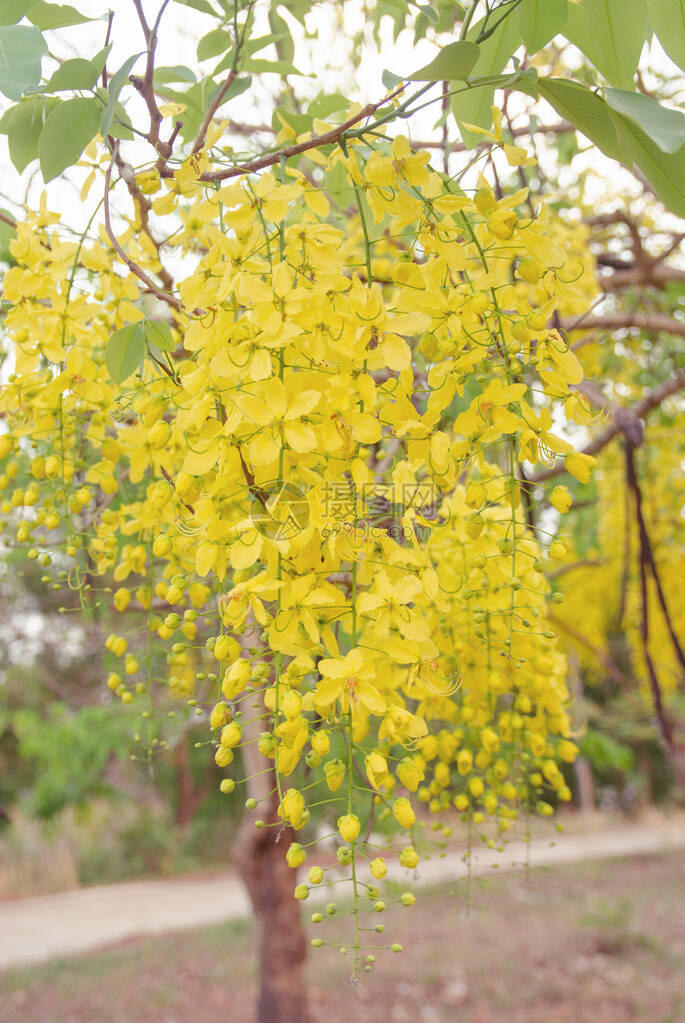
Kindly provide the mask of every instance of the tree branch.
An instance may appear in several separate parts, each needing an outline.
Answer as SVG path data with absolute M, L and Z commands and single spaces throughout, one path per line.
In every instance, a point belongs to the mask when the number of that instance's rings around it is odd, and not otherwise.
M 355 115 L 336 128 L 307 140 L 264 155 L 248 163 L 231 167 L 220 171 L 204 172 L 198 177 L 199 181 L 220 181 L 250 173 L 279 164 L 282 160 L 318 147 L 338 143 L 348 130 L 376 112 L 404 90 L 403 85 L 377 103 L 367 105 Z M 174 173 L 170 168 L 165 167 L 159 172 L 166 178 L 173 177 Z
M 645 418 L 650 411 L 661 404 L 665 399 L 685 388 L 685 369 L 650 392 L 628 409 L 618 406 L 608 405 L 608 410 L 614 421 L 591 441 L 583 450 L 583 454 L 594 455 L 608 444 L 616 435 L 625 431 L 627 421 L 634 424 Z M 541 483 L 566 471 L 562 461 L 551 467 L 540 471 L 529 478 L 534 483 Z M 584 385 L 578 385 L 577 391 Z
M 646 332 L 655 333 L 662 332 L 685 338 L 685 320 L 678 320 L 665 314 L 657 313 L 625 312 L 624 311 L 597 315 L 588 314 L 573 320 L 560 320 L 561 329 L 568 333 L 579 330 L 594 332 L 601 330 L 612 330 L 637 328 Z M 587 342 L 587 339 L 580 339 L 571 346 L 575 350 Z
M 115 142 L 112 157 L 105 176 L 104 191 L 104 209 L 105 229 L 114 249 L 131 272 L 157 297 L 175 310 L 180 310 L 182 304 L 176 297 L 161 290 L 147 274 L 128 256 L 119 243 L 112 229 L 109 200 L 112 170 L 116 157 L 119 142 Z

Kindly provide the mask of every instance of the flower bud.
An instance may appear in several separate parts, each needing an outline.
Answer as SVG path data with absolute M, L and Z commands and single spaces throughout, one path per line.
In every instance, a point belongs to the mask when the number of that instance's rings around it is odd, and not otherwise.
M 359 835 L 361 828 L 361 822 L 356 814 L 346 814 L 338 818 L 338 829 L 341 836 L 344 841 L 350 843 L 354 842 Z
M 396 819 L 401 826 L 407 829 L 411 828 L 415 821 L 415 814 L 410 802 L 406 797 L 400 797 L 393 802 L 393 813 Z

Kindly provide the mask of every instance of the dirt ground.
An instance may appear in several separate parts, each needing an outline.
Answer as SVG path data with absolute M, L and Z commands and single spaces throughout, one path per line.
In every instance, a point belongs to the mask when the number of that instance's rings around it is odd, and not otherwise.
M 685 857 L 680 853 L 535 870 L 530 880 L 512 874 L 472 883 L 470 915 L 466 915 L 463 885 L 452 896 L 422 891 L 414 908 L 391 907 L 382 917 L 387 929 L 381 938 L 369 930 L 368 944 L 401 942 L 404 953 L 379 952 L 371 972 L 350 983 L 351 960 L 332 947 L 311 950 L 309 966 L 312 1017 L 327 1023 L 655 1023 L 685 1023 Z M 249 924 L 236 922 L 159 938 L 128 941 L 110 949 L 33 968 L 9 971 L 0 976 L 0 1023 L 217 1023 L 253 1023 L 254 963 Z M 309 925 L 312 936 L 344 942 L 347 922 L 342 913 L 318 926 Z M 380 918 L 370 913 L 365 921 L 371 928 Z

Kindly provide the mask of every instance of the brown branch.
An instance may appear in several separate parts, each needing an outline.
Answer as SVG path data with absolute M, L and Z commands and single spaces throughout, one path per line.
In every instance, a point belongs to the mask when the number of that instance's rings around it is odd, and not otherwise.
M 264 155 L 248 163 L 231 167 L 220 171 L 204 172 L 199 176 L 198 181 L 221 181 L 237 176 L 254 172 L 280 163 L 281 160 L 326 145 L 334 144 L 340 141 L 348 130 L 376 112 L 403 91 L 403 85 L 377 103 L 369 104 L 355 115 L 336 128 L 307 140 Z M 173 177 L 174 173 L 170 168 L 165 167 L 160 172 L 165 178 Z
M 112 157 L 105 176 L 104 209 L 105 229 L 115 251 L 133 274 L 146 285 L 153 294 L 172 308 L 180 311 L 181 305 L 179 299 L 161 290 L 143 270 L 125 252 L 118 241 L 112 229 L 109 200 L 112 170 L 116 157 L 118 142 L 115 142 Z
M 655 585 L 659 602 L 669 634 L 671 638 L 683 675 L 683 679 L 685 683 L 685 656 L 675 631 L 667 604 L 643 511 L 642 500 L 642 494 L 637 475 L 634 451 L 636 446 L 626 437 L 625 450 L 627 483 L 634 496 L 636 518 L 639 532 L 641 565 L 649 566 Z
M 238 73 L 236 65 L 238 56 L 238 51 L 236 48 L 236 56 L 234 61 L 234 65 L 231 69 L 223 85 L 214 100 L 210 105 L 204 120 L 200 128 L 192 149 L 193 154 L 197 153 L 203 147 L 209 127 L 216 112 L 220 106 L 228 90 L 235 80 Z
M 649 610 L 647 588 L 647 556 L 643 541 L 643 534 L 640 528 L 640 555 L 639 559 L 641 599 L 640 634 L 656 716 L 662 736 L 670 753 L 675 752 L 675 746 L 672 725 L 664 709 L 660 685 L 649 650 Z M 632 445 L 627 441 L 625 446 L 626 460 L 626 478 L 635 498 L 636 514 L 641 502 L 641 497 L 636 477 Z M 638 513 L 638 524 L 641 520 L 641 513 Z
M 649 286 L 662 288 L 670 282 L 685 283 L 685 270 L 674 267 L 664 265 L 660 262 L 650 266 L 638 267 L 634 265 L 622 263 L 617 266 L 614 273 L 599 277 L 599 281 L 603 290 L 607 292 L 616 292 L 628 287 Z M 605 262 L 603 265 L 612 265 Z M 665 254 L 660 258 L 666 258 Z
M 679 320 L 662 313 L 618 312 L 596 315 L 588 314 L 573 320 L 560 320 L 561 329 L 568 333 L 578 330 L 593 332 L 600 330 L 612 330 L 637 328 L 646 332 L 655 333 L 660 332 L 669 333 L 675 336 L 685 337 L 685 320 Z M 574 350 L 582 346 L 586 341 L 582 339 L 572 345 Z
M 631 549 L 631 531 L 629 526 L 630 510 L 630 488 L 626 485 L 624 489 L 624 521 L 623 525 L 624 531 L 621 574 L 619 596 L 619 605 L 616 624 L 617 628 L 621 627 L 626 612 L 630 569 Z
M 152 203 L 142 191 L 137 183 L 133 167 L 122 158 L 118 146 L 113 148 L 114 158 L 120 177 L 126 185 L 137 211 L 141 230 L 145 233 L 155 247 L 160 267 L 157 273 L 165 289 L 172 293 L 174 289 L 174 281 L 171 275 L 162 262 L 160 252 L 161 244 L 153 235 L 149 221 L 149 217 L 152 207 Z
M 160 141 L 159 131 L 162 120 L 162 116 L 158 108 L 154 92 L 154 59 L 158 39 L 157 35 L 163 14 L 170 0 L 163 1 L 152 29 L 148 25 L 142 5 L 142 0 L 133 0 L 143 32 L 147 48 L 147 55 L 145 76 L 141 79 L 131 75 L 130 81 L 143 98 L 147 106 L 150 118 L 150 127 L 148 135 L 148 139 L 156 150 Z M 166 144 L 164 156 L 168 157 L 171 153 L 166 151 Z
M 546 134 L 563 134 L 576 129 L 569 123 L 563 121 L 558 124 L 543 126 L 538 126 L 535 130 L 535 135 Z M 416 140 L 411 143 L 412 147 L 416 149 L 441 149 L 445 146 L 443 141 L 429 140 Z M 526 136 L 530 136 L 532 133 L 530 126 L 522 126 L 522 127 L 510 129 L 510 134 L 515 138 Z M 468 147 L 463 143 L 449 143 L 449 147 L 450 153 L 463 152 L 469 151 Z M 484 141 L 481 146 L 489 143 Z

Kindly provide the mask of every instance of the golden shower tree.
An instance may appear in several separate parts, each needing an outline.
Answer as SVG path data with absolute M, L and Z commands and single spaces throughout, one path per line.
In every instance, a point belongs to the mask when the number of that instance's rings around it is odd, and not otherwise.
M 406 76 L 389 71 L 377 93 L 358 102 L 303 86 L 296 65 L 325 10 L 303 1 L 263 6 L 250 0 L 187 0 L 185 17 L 199 41 L 193 66 L 166 65 L 162 45 L 164 19 L 182 4 L 134 2 L 142 49 L 112 69 L 111 48 L 126 24 L 118 11 L 103 18 L 101 50 L 55 58 L 69 32 L 94 21 L 65 4 L 9 1 L 0 18 L 0 88 L 9 101 L 0 124 L 18 172 L 37 159 L 43 180 L 79 179 L 84 215 L 78 230 L 51 191 L 3 219 L 10 235 L 2 287 L 4 378 L 0 397 L 3 512 L 11 542 L 45 567 L 44 583 L 65 592 L 65 612 L 92 617 L 107 601 L 123 625 L 102 643 L 102 692 L 140 709 L 135 755 L 152 769 L 172 737 L 181 706 L 206 721 L 206 752 L 225 773 L 220 790 L 246 801 L 237 855 L 257 915 L 262 967 L 259 1018 L 271 1022 L 307 1019 L 299 903 L 328 880 L 344 885 L 350 912 L 313 915 L 322 932 L 313 945 L 343 945 L 355 971 L 370 970 L 380 949 L 402 950 L 383 934 L 384 877 L 412 879 L 427 813 L 446 831 L 455 810 L 470 827 L 490 818 L 502 836 L 520 814 L 549 814 L 572 795 L 564 769 L 575 757 L 565 662 L 553 621 L 558 594 L 546 577 L 573 554 L 557 522 L 572 506 L 571 481 L 588 481 L 598 452 L 582 439 L 606 411 L 586 385 L 571 333 L 601 294 L 587 226 L 537 195 L 534 125 L 519 131 L 496 98 L 515 96 L 522 109 L 543 100 L 606 154 L 637 168 L 661 201 L 682 215 L 684 117 L 633 87 L 647 29 L 643 0 L 631 0 L 632 20 L 613 2 L 381 4 L 369 16 L 370 35 L 384 12 L 436 42 L 435 59 Z M 316 843 L 314 820 L 336 843 L 329 863 L 322 853 L 299 884 L 292 878 Z M 558 57 L 563 37 L 585 51 L 584 84 L 570 77 Z M 441 131 L 426 147 L 413 142 L 414 119 L 433 104 Z M 270 102 L 271 124 L 247 124 L 235 113 L 252 97 L 259 114 Z M 670 3 L 653 0 L 649 15 L 658 34 Z M 684 43 L 668 31 L 661 40 L 676 60 Z M 265 82 L 284 82 L 275 105 Z

